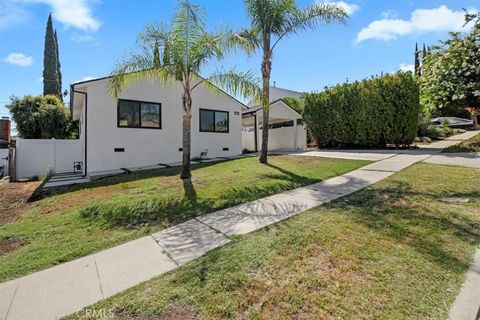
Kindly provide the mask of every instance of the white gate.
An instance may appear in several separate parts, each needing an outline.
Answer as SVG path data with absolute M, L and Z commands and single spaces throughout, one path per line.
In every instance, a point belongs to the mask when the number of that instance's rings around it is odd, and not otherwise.
M 16 139 L 16 167 L 17 179 L 22 179 L 37 176 L 44 176 L 50 171 L 57 173 L 73 172 L 73 166 L 74 162 L 79 162 L 83 161 L 83 157 L 82 144 L 80 140 L 37 139 Z

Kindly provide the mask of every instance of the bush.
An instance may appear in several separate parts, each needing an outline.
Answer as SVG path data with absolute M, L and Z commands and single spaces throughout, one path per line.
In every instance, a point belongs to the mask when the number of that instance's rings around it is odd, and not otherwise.
M 451 153 L 470 152 L 477 152 L 478 150 L 478 146 L 461 144 L 457 144 L 459 145 L 455 145 L 445 148 L 442 152 L 447 153 Z
M 63 102 L 58 97 L 51 95 L 45 96 L 25 96 L 21 98 L 15 97 L 11 97 L 11 103 L 5 107 L 11 112 L 13 120 L 16 124 L 16 129 L 21 138 L 30 139 L 49 139 L 53 138 L 62 139 L 75 139 L 78 135 L 78 130 L 75 123 L 70 120 L 70 110 L 64 106 Z
M 422 119 L 420 122 L 417 134 L 420 138 L 427 137 L 433 140 L 438 140 L 446 138 L 453 135 L 463 133 L 467 130 L 454 128 L 449 127 L 448 122 L 440 126 L 430 123 L 428 119 Z
M 420 109 L 419 102 L 419 88 L 411 73 L 397 73 L 352 83 L 347 83 L 328 88 L 324 92 L 307 94 L 305 98 L 303 116 L 313 138 L 317 143 L 319 147 L 344 147 L 348 146 L 361 147 L 385 147 L 389 145 L 400 146 L 410 145 L 416 137 Z
M 289 97 L 285 97 L 281 99 L 289 106 L 300 114 L 302 114 L 302 113 L 304 109 L 303 99 L 298 99 Z

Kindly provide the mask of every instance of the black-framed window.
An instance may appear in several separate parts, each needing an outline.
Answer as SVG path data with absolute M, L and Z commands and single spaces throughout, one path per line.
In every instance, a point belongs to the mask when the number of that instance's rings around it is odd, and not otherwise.
M 210 132 L 229 133 L 229 112 L 225 111 L 221 111 L 208 109 L 200 109 L 200 132 Z
M 161 104 L 153 102 L 131 100 L 123 99 L 119 99 L 118 103 L 117 122 L 117 127 L 136 128 L 148 128 L 161 129 Z

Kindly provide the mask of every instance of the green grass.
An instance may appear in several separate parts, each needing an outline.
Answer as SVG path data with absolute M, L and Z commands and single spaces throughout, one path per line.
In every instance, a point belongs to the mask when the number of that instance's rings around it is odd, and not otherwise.
M 427 164 L 417 164 L 367 189 L 301 214 L 283 222 L 244 236 L 233 237 L 231 243 L 181 267 L 97 304 L 93 308 L 111 310 L 121 319 L 170 319 L 180 315 L 210 319 L 228 318 L 237 319 L 444 319 L 460 288 L 474 252 L 480 241 L 480 193 L 478 187 L 480 170 Z M 469 203 L 447 203 L 443 197 L 468 197 Z
M 87 185 L 58 189 L 51 195 L 37 202 L 18 219 L 0 227 L 0 239 L 18 239 L 22 245 L 20 249 L 0 256 L 0 281 L 4 281 L 80 257 L 142 236 L 206 213 L 326 179 L 352 170 L 367 164 L 369 162 L 307 157 L 281 156 L 271 156 L 269 166 L 259 164 L 257 158 L 248 158 L 211 164 L 194 165 L 193 182 L 198 197 L 191 200 L 184 198 L 182 182 L 178 177 L 179 169 L 175 168 L 138 173 L 101 180 Z
M 463 152 L 480 152 L 480 134 L 479 134 L 471 138 L 470 138 L 470 139 L 459 144 L 458 144 L 445 148 L 442 152 L 448 153 Z

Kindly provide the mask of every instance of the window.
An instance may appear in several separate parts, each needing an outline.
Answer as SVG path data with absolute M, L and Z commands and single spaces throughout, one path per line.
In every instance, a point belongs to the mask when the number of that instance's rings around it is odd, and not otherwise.
M 157 103 L 139 101 L 129 100 L 120 99 L 118 103 L 118 127 L 139 128 L 161 128 L 161 104 Z
M 205 109 L 200 109 L 200 132 L 210 132 L 229 133 L 229 113 L 225 111 L 220 111 Z

